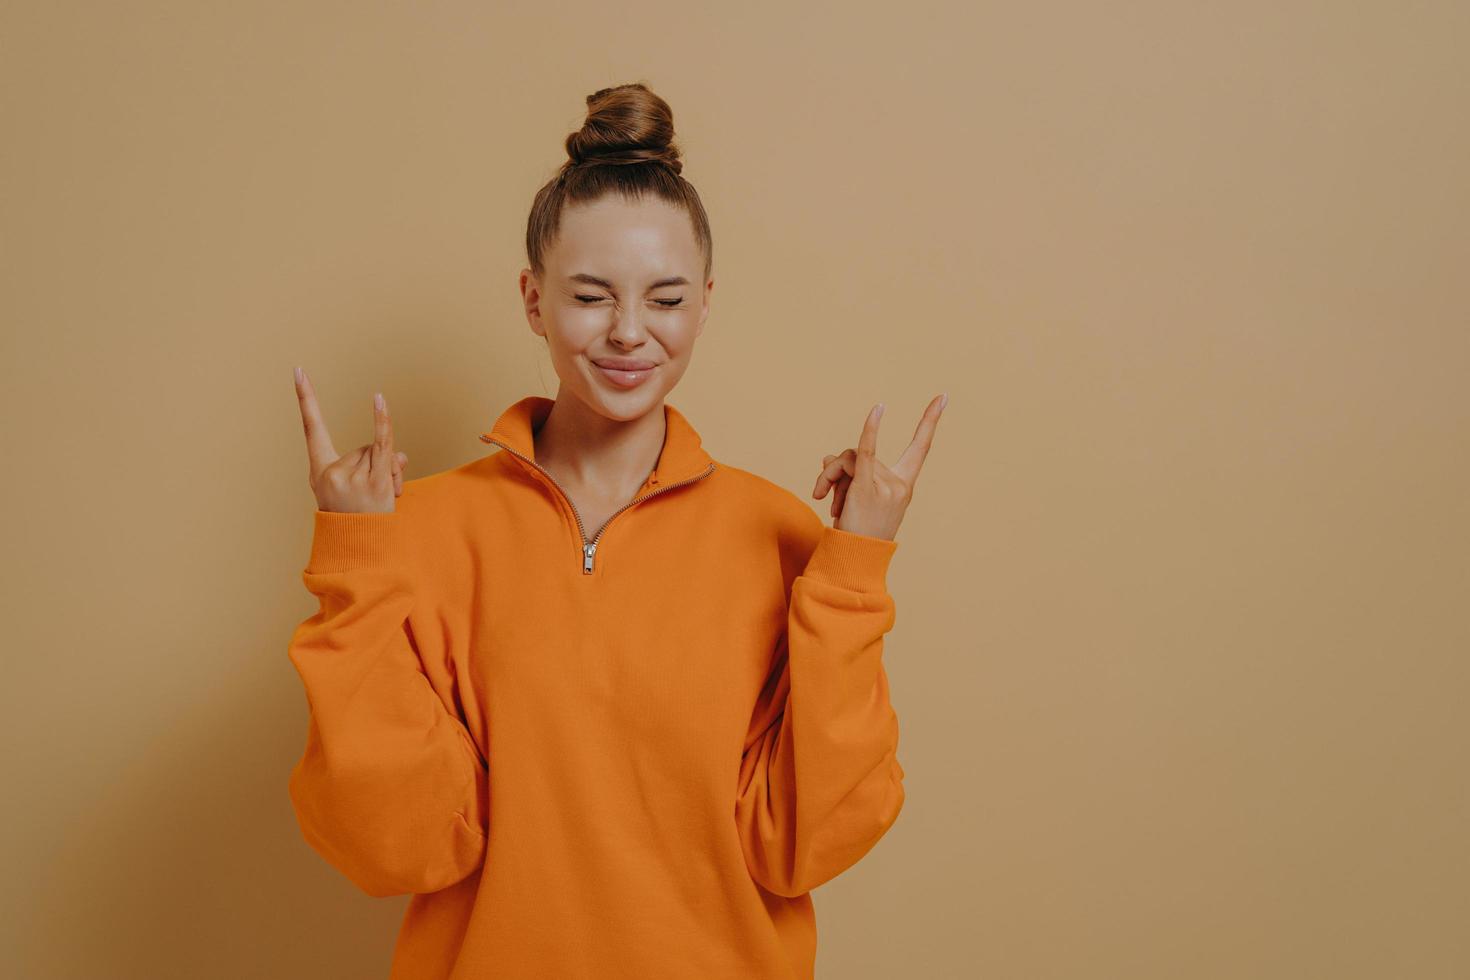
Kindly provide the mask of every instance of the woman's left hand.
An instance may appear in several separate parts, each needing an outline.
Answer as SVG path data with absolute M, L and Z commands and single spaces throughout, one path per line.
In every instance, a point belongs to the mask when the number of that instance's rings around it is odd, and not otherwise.
M 910 500 L 923 462 L 931 445 L 939 418 L 947 402 L 947 395 L 940 395 L 930 402 L 918 424 L 910 444 L 891 469 L 876 458 L 878 427 L 884 403 L 874 406 L 867 417 L 856 448 L 823 458 L 823 467 L 813 491 L 814 498 L 821 499 L 835 486 L 831 510 L 835 528 L 852 533 L 893 540 Z

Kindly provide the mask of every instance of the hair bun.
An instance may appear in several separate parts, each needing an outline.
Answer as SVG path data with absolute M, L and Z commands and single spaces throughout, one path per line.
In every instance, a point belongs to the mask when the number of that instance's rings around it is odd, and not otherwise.
M 672 111 L 668 103 L 641 83 L 629 83 L 599 90 L 587 97 L 588 113 L 582 128 L 566 138 L 566 148 L 569 159 L 565 168 L 592 166 L 652 163 L 662 164 L 677 174 L 683 169 L 679 151 L 673 142 L 674 132 Z

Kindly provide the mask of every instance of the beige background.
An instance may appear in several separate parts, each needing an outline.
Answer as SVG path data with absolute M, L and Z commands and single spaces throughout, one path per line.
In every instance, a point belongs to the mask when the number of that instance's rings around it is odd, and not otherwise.
M 8 3 L 0 17 L 6 546 L 4 960 L 19 978 L 350 978 L 383 976 L 404 900 L 365 898 L 299 839 L 285 787 L 305 736 L 306 706 L 285 642 L 314 604 L 300 583 L 313 511 L 290 368 L 312 370 L 339 448 L 369 439 L 373 390 L 387 392 L 414 476 L 461 464 L 488 449 L 475 438 L 513 398 L 556 389 L 516 293 L 526 212 L 596 88 L 641 78 L 671 102 L 690 177 L 705 197 L 716 239 L 714 309 L 690 370 L 672 396 L 717 456 L 807 495 L 821 456 L 853 444 L 872 401 L 887 400 L 880 454 L 895 460 L 929 396 L 952 396 L 904 527 L 890 580 L 900 611 L 886 654 L 902 731 L 907 807 L 888 837 L 855 868 L 817 891 L 820 978 L 1449 978 L 1470 975 L 1470 737 L 1467 732 L 1470 441 L 1469 20 L 1464 3 L 1376 3 L 704 4 Z

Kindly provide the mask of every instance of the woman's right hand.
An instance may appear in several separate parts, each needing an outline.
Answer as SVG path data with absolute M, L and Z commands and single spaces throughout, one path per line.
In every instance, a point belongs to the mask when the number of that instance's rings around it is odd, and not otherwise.
M 379 392 L 374 399 L 374 442 L 339 456 L 334 448 L 326 426 L 320 414 L 314 390 L 303 369 L 294 369 L 296 390 L 304 427 L 309 465 L 308 478 L 320 511 L 359 513 L 389 513 L 394 511 L 396 497 L 402 493 L 402 481 L 408 456 L 393 449 L 392 426 L 385 400 Z

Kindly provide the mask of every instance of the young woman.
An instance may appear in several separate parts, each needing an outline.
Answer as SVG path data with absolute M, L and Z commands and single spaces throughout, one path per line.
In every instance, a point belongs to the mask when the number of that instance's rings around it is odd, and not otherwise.
M 806 502 L 770 481 L 712 458 L 691 423 L 665 399 L 685 371 L 709 311 L 712 237 L 696 190 L 681 177 L 669 105 L 639 83 L 593 93 L 585 126 L 566 140 L 570 160 L 534 199 L 520 286 L 531 330 L 545 339 L 561 383 L 555 400 L 531 395 L 509 405 L 481 439 L 497 450 L 457 468 L 405 482 L 385 400 L 375 396 L 373 443 L 338 455 L 305 372 L 295 372 L 317 510 L 305 583 L 321 610 L 296 628 L 289 648 L 311 708 L 305 753 L 290 774 L 289 791 L 306 842 L 370 896 L 411 895 L 392 962 L 392 980 L 812 978 L 816 926 L 810 891 L 857 862 L 893 824 L 904 801 L 897 723 L 880 654 L 896 610 L 884 583 L 896 536 L 945 401 L 934 399 L 894 467 L 874 457 L 882 404 L 868 414 L 855 447 L 824 457 L 812 497 L 833 496 L 829 528 Z

